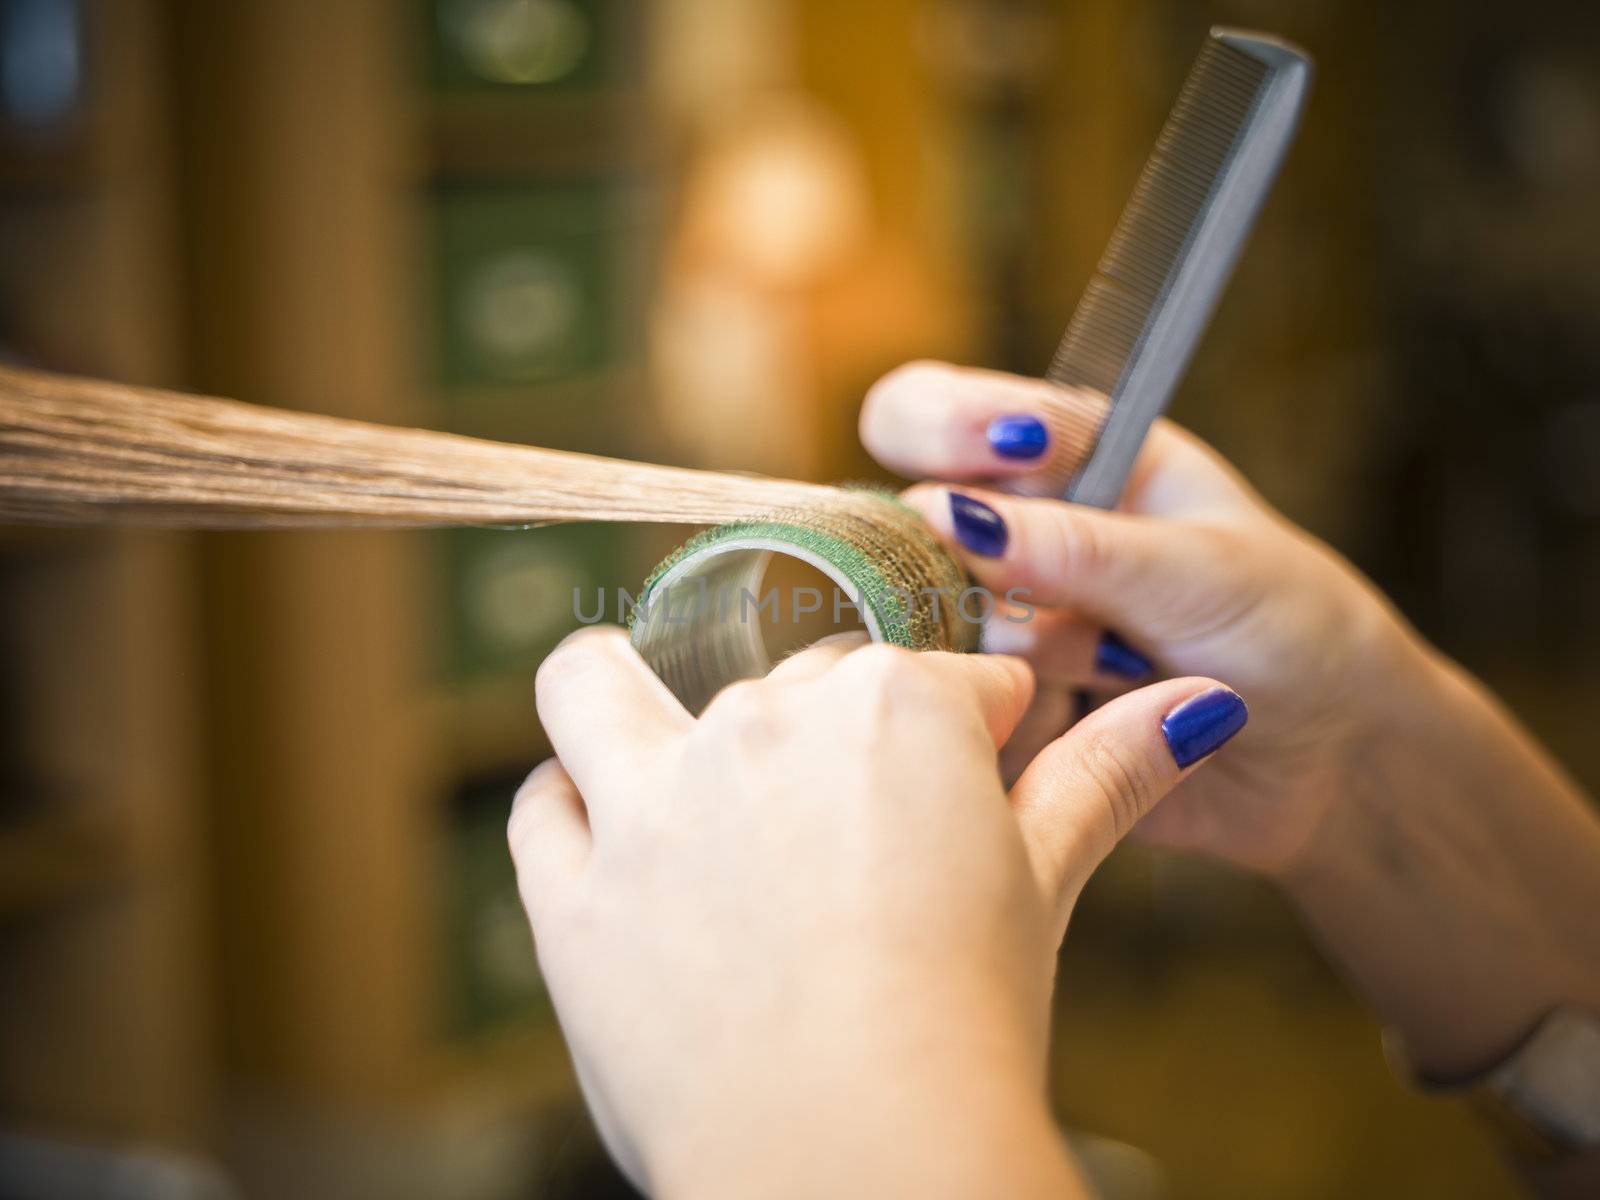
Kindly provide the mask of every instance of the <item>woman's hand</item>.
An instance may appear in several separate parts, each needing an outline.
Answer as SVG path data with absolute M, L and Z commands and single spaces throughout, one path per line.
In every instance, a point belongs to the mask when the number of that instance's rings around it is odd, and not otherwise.
M 1043 1103 L 1043 1072 L 1055 952 L 1078 889 L 1118 838 L 1245 721 L 1240 698 L 1206 679 L 1176 679 L 1118 698 L 1041 750 L 1008 797 L 995 758 L 1032 698 L 1032 672 L 1006 656 L 921 654 L 834 638 L 784 661 L 767 679 L 732 685 L 694 720 L 614 629 L 573 635 L 540 668 L 537 708 L 559 757 L 535 771 L 516 799 L 509 836 L 543 968 L 598 1127 L 629 1175 L 660 1195 L 1074 1195 L 1074 1174 Z
M 1167 422 L 1154 427 L 1116 513 L 960 486 L 918 486 L 907 496 L 993 593 L 1024 586 L 1041 609 L 1030 622 L 989 621 L 987 645 L 1029 659 L 1038 674 L 1038 697 L 1005 755 L 1019 765 L 1069 720 L 1070 689 L 1122 687 L 1147 671 L 1212 675 L 1250 696 L 1255 716 L 1236 747 L 1143 819 L 1140 833 L 1170 845 L 1203 850 L 1275 876 L 1341 965 L 1407 1044 L 1415 1066 L 1438 1078 L 1463 1078 L 1497 1061 L 1549 1011 L 1565 1004 L 1600 1013 L 1600 822 L 1581 793 L 1481 687 L 1422 641 L 1363 577 L 1337 555 L 1271 510 L 1212 450 Z M 917 363 L 888 375 L 868 396 L 861 423 L 865 445 L 886 465 L 905 473 L 1029 491 L 1029 477 L 1047 462 L 1071 463 L 1084 445 L 1048 445 L 1041 416 L 1074 437 L 1095 428 L 1102 404 L 1037 380 Z
M 1052 409 L 1081 405 L 1088 420 L 1063 424 L 1092 429 L 1095 404 L 1043 381 L 917 362 L 887 375 L 869 392 L 861 418 L 862 441 L 880 462 L 904 475 L 989 483 L 990 487 L 915 487 L 906 495 L 996 597 L 1021 587 L 1038 610 L 1025 622 L 1002 610 L 986 623 L 985 648 L 1026 657 L 1038 674 L 1038 699 L 1005 758 L 1014 771 L 1072 720 L 1074 690 L 1121 690 L 1151 673 L 1214 675 L 1251 698 L 1257 718 L 1224 763 L 1198 777 L 1144 822 L 1140 834 L 1169 845 L 1200 849 L 1268 873 L 1281 874 L 1305 851 L 1380 730 L 1373 729 L 1373 696 L 1413 687 L 1431 667 L 1418 641 L 1378 593 L 1338 555 L 1272 511 L 1226 463 L 1201 442 L 1164 420 L 1153 427 L 1117 513 L 1000 493 L 1083 447 L 1050 446 L 1043 432 Z

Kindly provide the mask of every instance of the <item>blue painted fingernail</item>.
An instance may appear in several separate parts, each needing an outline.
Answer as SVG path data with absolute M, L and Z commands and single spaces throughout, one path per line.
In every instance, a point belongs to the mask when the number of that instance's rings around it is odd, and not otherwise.
M 949 501 L 954 531 L 957 538 L 967 549 L 980 556 L 994 558 L 1002 556 L 1008 543 L 1008 531 L 1000 514 L 987 504 L 960 493 L 950 492 Z
M 1152 663 L 1113 632 L 1106 631 L 1096 647 L 1095 667 L 1097 671 L 1127 679 L 1138 679 L 1149 675 L 1153 669 Z
M 987 439 L 994 452 L 1004 458 L 1029 460 L 1039 458 L 1048 449 L 1049 437 L 1045 424 L 1035 416 L 1023 414 L 997 417 L 990 422 L 987 428 Z
M 1178 766 L 1184 768 L 1213 753 L 1243 728 L 1248 718 L 1248 709 L 1242 698 L 1227 688 L 1217 687 L 1190 698 L 1171 711 L 1162 722 L 1162 732 Z

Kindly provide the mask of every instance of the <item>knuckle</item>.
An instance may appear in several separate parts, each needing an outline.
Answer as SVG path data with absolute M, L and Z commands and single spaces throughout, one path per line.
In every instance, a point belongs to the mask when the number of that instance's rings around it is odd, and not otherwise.
M 894 719 L 904 719 L 908 714 L 925 712 L 938 704 L 944 694 L 938 674 L 915 652 L 899 646 L 876 644 L 855 652 L 852 672 L 840 681 L 846 690 L 846 702 L 866 728 L 878 728 Z
M 1053 574 L 1068 576 L 1095 574 L 1102 570 L 1108 561 L 1109 549 L 1104 532 L 1097 523 L 1080 519 L 1068 510 L 1051 512 L 1051 518 L 1043 526 L 1037 552 L 1030 546 L 1022 559 L 1037 564 Z
M 699 719 L 698 727 L 708 735 L 716 738 L 751 742 L 771 737 L 776 731 L 778 717 L 772 689 L 763 686 L 761 680 L 740 680 L 723 688 L 709 703 Z
M 559 645 L 540 662 L 535 672 L 534 682 L 536 690 L 542 691 L 561 679 L 570 668 L 570 661 Z
M 850 657 L 849 662 L 852 685 L 880 691 L 896 687 L 918 670 L 913 652 L 902 647 L 881 643 L 875 643 L 858 649 Z
M 702 720 L 723 718 L 760 704 L 762 689 L 760 681 L 753 679 L 743 679 L 728 684 L 715 694 L 702 715 Z
M 1148 800 L 1155 788 L 1154 773 L 1141 757 L 1107 736 L 1095 735 L 1084 747 L 1079 760 L 1079 768 L 1108 815 L 1113 838 L 1118 841 L 1129 832 L 1148 806 Z
M 586 626 L 567 635 L 545 658 L 536 672 L 536 684 L 546 685 L 552 682 L 570 677 L 598 658 L 615 656 L 626 643 L 626 638 L 620 629 L 610 626 Z
M 1214 560 L 1223 560 L 1241 555 L 1250 548 L 1241 532 L 1229 526 L 1198 522 L 1189 525 L 1184 532 L 1199 553 Z
M 557 760 L 551 757 L 535 768 L 519 787 L 514 797 L 507 819 L 507 839 L 513 853 L 527 845 L 536 834 L 538 806 L 546 790 L 560 785 L 564 772 Z
M 567 634 L 557 646 L 555 653 L 568 652 L 614 653 L 626 644 L 626 636 L 621 628 L 613 625 L 585 625 Z
M 514 858 L 533 838 L 534 825 L 529 802 L 525 797 L 532 797 L 525 784 L 511 810 L 507 820 L 506 835 L 509 846 Z

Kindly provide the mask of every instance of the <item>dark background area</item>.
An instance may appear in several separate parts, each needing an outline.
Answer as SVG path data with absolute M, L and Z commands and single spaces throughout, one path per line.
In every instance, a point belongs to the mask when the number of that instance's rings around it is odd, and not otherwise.
M 512 441 L 825 480 L 874 476 L 853 435 L 860 395 L 878 374 L 914 356 L 1041 372 L 1209 24 L 1279 32 L 1311 50 L 1320 72 L 1302 136 L 1172 413 L 1228 453 L 1270 500 L 1367 570 L 1426 634 L 1487 679 L 1592 789 L 1600 777 L 1600 226 L 1600 17 L 1593 3 L 1062 0 L 0 0 L 0 356 L 31 365 Z M 588 1129 L 533 960 L 502 840 L 511 790 L 545 751 L 531 708 L 531 669 L 569 626 L 572 588 L 633 588 L 685 530 L 579 526 L 526 532 L 161 535 L 0 530 L 0 1133 L 55 1183 L 137 1153 L 180 1195 L 549 1197 L 625 1195 Z M 1053 1090 L 1062 1119 L 1110 1197 L 1511 1195 L 1484 1133 L 1455 1104 L 1409 1095 L 1387 1075 L 1373 1022 L 1332 977 L 1271 889 L 1215 866 L 1127 847 L 1091 885 L 1063 957 Z

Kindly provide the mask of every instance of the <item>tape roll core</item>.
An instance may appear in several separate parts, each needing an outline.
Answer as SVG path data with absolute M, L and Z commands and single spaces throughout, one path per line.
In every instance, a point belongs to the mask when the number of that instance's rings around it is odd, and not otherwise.
M 962 614 L 958 596 L 971 584 L 965 572 L 933 536 L 916 512 L 888 495 L 860 490 L 831 505 L 775 513 L 766 518 L 716 527 L 697 536 L 659 566 L 646 583 L 631 623 L 633 644 L 689 711 L 697 714 L 722 687 L 737 680 L 764 676 L 772 666 L 759 619 L 752 619 L 749 598 L 758 598 L 774 554 L 799 559 L 827 577 L 858 612 L 872 640 L 917 649 L 975 651 L 979 627 Z

